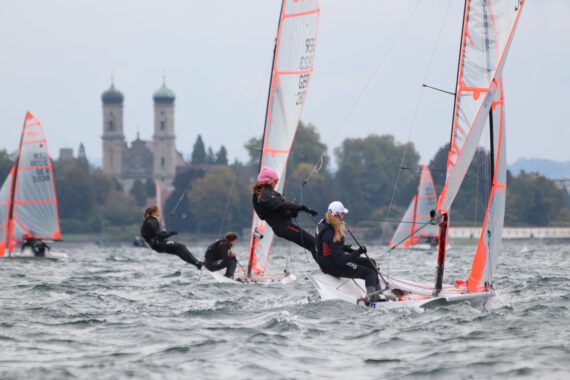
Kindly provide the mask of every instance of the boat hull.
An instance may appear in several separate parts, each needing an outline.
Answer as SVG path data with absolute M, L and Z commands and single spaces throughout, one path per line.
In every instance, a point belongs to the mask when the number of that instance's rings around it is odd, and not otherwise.
M 239 273 L 232 279 L 225 277 L 225 269 L 213 272 L 209 271 L 207 272 L 213 277 L 216 282 L 223 283 L 247 283 L 266 284 L 266 285 L 278 283 L 285 284 L 290 283 L 296 280 L 296 276 L 291 273 L 279 273 L 271 274 L 253 275 L 248 278 L 245 274 Z
M 494 296 L 494 291 L 485 291 L 474 293 L 469 293 L 464 285 L 446 285 L 438 296 L 432 296 L 433 284 L 415 282 L 394 278 L 389 278 L 388 280 L 393 288 L 403 290 L 406 294 L 402 296 L 396 301 L 392 301 L 372 303 L 367 304 L 369 307 L 377 309 L 416 309 L 420 308 L 424 309 L 453 303 L 469 301 L 469 302 L 484 301 L 489 298 Z M 342 300 L 350 303 L 357 304 L 363 303 L 363 298 L 366 294 L 364 280 L 356 279 L 338 278 L 320 272 L 318 273 L 312 273 L 309 278 L 316 288 L 323 300 Z
M 23 250 L 17 250 L 7 254 L 2 258 L 10 258 L 15 259 L 13 258 L 36 259 L 46 259 L 55 260 L 66 259 L 68 258 L 68 254 L 64 252 L 58 251 L 46 250 L 45 256 L 35 256 L 33 252 L 30 248 L 26 248 Z

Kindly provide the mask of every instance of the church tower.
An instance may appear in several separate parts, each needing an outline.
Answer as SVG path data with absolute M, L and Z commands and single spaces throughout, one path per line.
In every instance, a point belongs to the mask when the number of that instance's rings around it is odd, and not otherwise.
M 116 178 L 121 178 L 123 173 L 123 164 L 125 145 L 125 137 L 123 131 L 123 102 L 124 98 L 123 94 L 114 87 L 113 81 L 110 88 L 101 95 L 103 106 L 103 133 L 102 137 L 103 145 L 103 172 L 111 175 Z
M 174 110 L 175 94 L 169 89 L 168 89 L 163 81 L 162 86 L 153 94 L 154 106 L 154 126 L 153 145 L 154 167 L 154 177 L 159 180 L 165 185 L 170 185 L 174 179 L 175 175 L 176 161 L 176 153 L 174 127 Z

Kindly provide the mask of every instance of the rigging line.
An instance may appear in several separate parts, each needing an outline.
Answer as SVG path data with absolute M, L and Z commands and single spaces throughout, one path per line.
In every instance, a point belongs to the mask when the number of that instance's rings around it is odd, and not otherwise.
M 423 1 L 424 0 L 419 0 L 408 16 L 408 17 L 388 47 L 384 54 L 371 74 L 349 109 L 347 114 L 331 136 L 328 142 L 330 146 L 336 139 L 340 130 L 345 126 L 354 111 L 371 84 L 373 80 L 397 43 L 400 39 L 417 10 Z M 310 179 L 313 173 L 312 171 L 311 174 L 307 177 L 306 182 Z M 323 152 L 320 157 L 321 165 L 322 167 Z M 315 174 L 318 174 L 320 167 L 319 168 Z M 315 168 L 318 164 L 318 160 L 315 166 Z
M 348 217 L 348 216 L 344 218 L 347 220 L 359 220 L 368 221 L 383 222 L 387 222 L 396 224 L 400 223 L 405 224 L 412 224 L 415 222 L 411 221 L 403 221 L 391 219 L 382 219 L 372 218 L 352 217 L 354 216 Z
M 192 185 L 193 182 L 207 164 L 204 162 L 201 163 L 196 172 L 192 177 L 175 205 L 171 211 L 169 216 L 173 216 L 180 204 Z M 259 63 L 250 76 L 247 82 L 247 86 L 243 88 L 250 88 L 263 63 L 264 63 L 264 59 L 260 59 Z M 234 112 L 242 102 L 245 97 L 240 97 L 232 109 L 228 114 L 228 116 L 224 125 L 227 125 L 233 116 Z M 251 130 L 254 111 L 250 120 L 249 126 L 247 129 L 246 134 Z M 218 134 L 215 136 L 218 137 L 221 135 L 222 128 L 217 128 Z M 255 106 L 257 106 L 258 102 L 257 100 Z M 259 101 L 259 93 L 257 99 Z M 215 138 L 216 142 L 219 139 Z M 263 55 L 264 58 L 267 53 Z
M 443 19 L 440 26 L 428 65 L 422 83 L 426 82 L 430 72 L 441 37 L 448 16 L 451 3 L 451 0 L 449 0 L 446 9 Z M 389 206 L 386 213 L 386 218 L 389 218 L 394 199 L 397 189 L 402 170 L 401 168 L 404 164 L 405 159 L 408 150 L 409 144 L 406 144 L 403 153 L 395 184 L 393 190 Z M 419 93 L 409 131 L 407 141 L 410 142 L 415 125 L 425 87 L 421 87 Z M 388 256 L 388 277 L 390 274 L 390 253 Z
M 348 113 L 341 123 L 337 128 L 333 134 L 331 140 L 334 140 L 338 134 L 340 130 L 346 123 L 350 117 L 363 96 L 366 92 L 372 81 L 379 71 L 390 54 L 392 50 L 397 43 L 421 4 L 422 4 L 423 0 L 419 0 L 409 15 L 407 19 L 398 32 L 374 70 L 370 76 L 359 94 L 351 106 Z

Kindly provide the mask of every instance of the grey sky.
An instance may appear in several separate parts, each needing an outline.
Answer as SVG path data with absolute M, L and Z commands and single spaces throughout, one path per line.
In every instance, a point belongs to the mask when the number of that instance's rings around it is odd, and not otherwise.
M 272 52 L 280 0 L 5 0 L 0 3 L 0 148 L 16 150 L 25 111 L 31 110 L 45 126 L 52 155 L 56 156 L 60 147 L 69 146 L 75 149 L 83 141 L 90 159 L 101 157 L 101 93 L 110 86 L 110 74 L 114 73 L 116 86 L 125 96 L 125 130 L 128 142 L 134 140 L 138 126 L 142 139 L 152 137 L 152 93 L 160 87 L 164 69 L 167 84 L 176 94 L 176 122 L 177 148 L 188 157 L 198 133 L 216 150 L 223 144 L 228 148 L 230 157 L 247 158 L 243 144 L 249 137 L 261 135 Z M 409 135 L 426 162 L 448 138 L 452 111 L 452 96 L 421 88 L 449 1 L 450 8 L 426 83 L 452 91 L 455 80 L 463 1 L 458 0 L 423 0 L 392 49 L 391 45 L 419 0 L 321 0 L 321 13 L 315 69 L 302 120 L 316 124 L 325 144 L 336 148 L 345 137 L 362 137 L 371 133 L 395 135 L 399 142 L 407 142 Z M 527 0 L 504 73 L 505 82 L 509 163 L 521 157 L 539 157 L 557 160 L 569 160 L 567 121 L 570 50 L 570 0 Z M 416 122 L 410 127 L 421 94 Z

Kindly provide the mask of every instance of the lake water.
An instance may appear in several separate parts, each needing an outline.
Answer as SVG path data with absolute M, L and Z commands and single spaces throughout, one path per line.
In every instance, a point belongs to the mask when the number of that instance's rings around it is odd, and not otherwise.
M 318 268 L 297 247 L 277 245 L 271 266 L 279 272 L 286 266 L 299 277 L 294 283 L 265 286 L 217 283 L 206 272 L 198 283 L 199 271 L 175 257 L 125 246 L 66 245 L 70 258 L 62 261 L 6 259 L 0 261 L 0 379 L 231 379 L 297 379 L 320 378 L 342 379 L 459 378 L 568 378 L 570 374 L 570 273 L 570 245 L 536 242 L 506 242 L 499 264 L 496 285 L 499 295 L 482 308 L 463 304 L 422 311 L 381 312 L 339 301 L 322 301 L 305 274 Z M 413 279 L 434 280 L 435 255 L 402 251 L 391 255 L 389 260 L 390 274 Z M 457 246 L 448 252 L 445 282 L 466 277 L 475 246 Z M 370 246 L 371 256 L 378 258 L 383 270 L 388 271 L 388 256 L 382 246 Z M 191 244 L 193 252 L 204 252 L 207 242 Z M 237 251 L 245 264 L 245 248 L 243 244 Z

